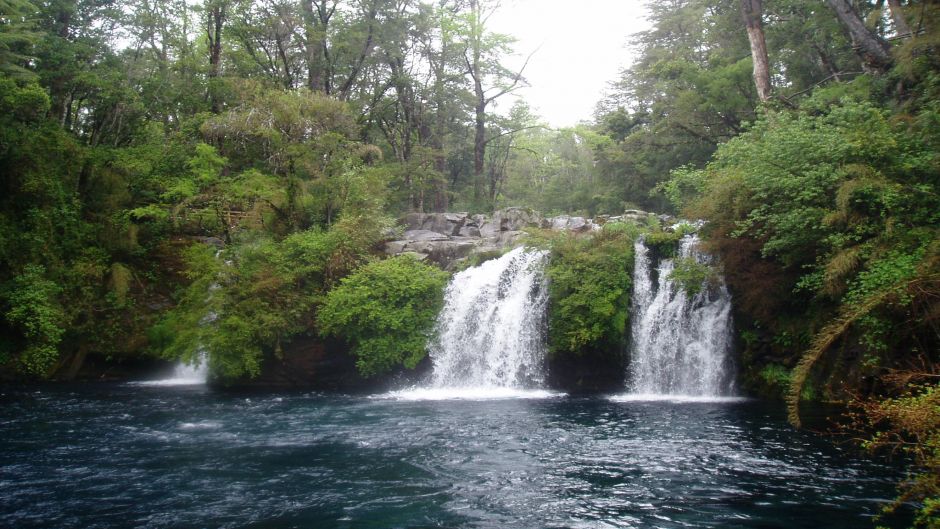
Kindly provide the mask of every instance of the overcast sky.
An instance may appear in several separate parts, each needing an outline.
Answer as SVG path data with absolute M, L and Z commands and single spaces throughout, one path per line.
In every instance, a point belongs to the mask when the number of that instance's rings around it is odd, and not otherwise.
M 515 47 L 520 56 L 513 59 L 512 64 L 521 64 L 525 56 L 537 49 L 524 74 L 531 86 L 517 92 L 553 127 L 569 126 L 592 118 L 594 106 L 601 98 L 609 82 L 616 79 L 620 70 L 631 62 L 630 49 L 625 47 L 630 35 L 648 28 L 642 0 L 504 0 L 500 9 L 489 21 L 489 30 L 515 36 L 518 40 Z M 507 98 L 500 107 L 500 112 L 512 104 Z

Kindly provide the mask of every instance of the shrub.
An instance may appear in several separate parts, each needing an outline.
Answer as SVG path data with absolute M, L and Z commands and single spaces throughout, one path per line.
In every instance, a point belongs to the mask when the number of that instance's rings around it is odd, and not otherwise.
M 443 304 L 443 291 L 449 275 L 438 269 L 420 262 L 411 256 L 404 255 L 367 264 L 345 279 L 327 295 L 326 300 L 318 315 L 319 331 L 324 336 L 331 335 L 343 338 L 352 344 L 359 372 L 365 376 L 374 376 L 388 372 L 398 366 L 414 369 L 427 353 L 427 341 L 437 315 Z
M 624 342 L 628 322 L 634 253 L 633 246 L 639 230 L 633 225 L 613 223 L 605 225 L 603 230 L 589 239 L 567 234 L 559 236 L 553 241 L 551 258 L 546 273 L 550 280 L 549 347 L 553 354 L 582 354 L 590 350 L 617 348 Z
M 216 258 L 214 248 L 196 244 L 187 254 L 188 273 L 193 282 L 182 294 L 180 304 L 152 329 L 151 336 L 156 349 L 165 357 L 192 361 L 202 351 L 208 352 L 210 371 L 214 377 L 225 380 L 258 375 L 266 352 L 280 353 L 283 345 L 298 335 L 314 329 L 315 315 L 330 288 L 355 269 L 374 258 L 373 251 L 387 223 L 380 217 L 355 217 L 342 218 L 328 230 L 312 229 L 295 233 L 280 241 L 268 237 L 239 241 Z

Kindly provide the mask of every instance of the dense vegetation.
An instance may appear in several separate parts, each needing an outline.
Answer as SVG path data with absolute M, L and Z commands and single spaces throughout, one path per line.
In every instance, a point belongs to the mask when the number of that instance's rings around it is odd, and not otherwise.
M 330 292 L 318 316 L 319 329 L 324 334 L 334 334 L 352 341 L 359 371 L 368 377 L 385 373 L 396 367 L 414 368 L 427 356 L 427 342 L 437 315 L 443 304 L 443 291 L 449 275 L 432 266 L 421 263 L 412 256 L 404 255 L 364 266 L 343 280 L 341 284 Z
M 910 452 L 920 474 L 905 485 L 903 499 L 923 502 L 918 525 L 934 527 L 937 523 L 936 441 L 940 424 L 933 409 L 940 366 L 937 310 L 940 294 L 940 156 L 937 121 L 937 15 L 935 6 L 893 4 L 894 13 L 863 2 L 856 4 L 866 35 L 849 33 L 856 47 L 837 45 L 834 56 L 823 48 L 801 55 L 798 41 L 774 47 L 775 31 L 793 31 L 791 24 L 800 19 L 817 33 L 803 33 L 809 42 L 826 31 L 828 10 L 810 11 L 803 5 L 767 1 L 766 34 L 776 88 L 731 137 L 719 143 L 710 158 L 672 169 L 670 179 L 656 186 L 684 214 L 709 220 L 706 230 L 710 247 L 722 257 L 725 276 L 734 294 L 745 384 L 758 391 L 787 393 L 793 423 L 800 424 L 799 401 L 808 398 L 856 401 L 868 418 L 855 423 L 878 432 L 867 445 L 873 449 L 890 447 Z M 799 56 L 819 58 L 817 65 L 842 64 L 827 75 L 789 61 Z M 876 61 L 861 39 L 870 39 L 889 52 Z M 703 20 L 719 22 L 720 10 Z M 892 47 L 883 38 L 894 35 Z
M 0 364 L 4 378 L 74 378 L 90 354 L 121 364 L 145 356 L 191 359 L 205 352 L 218 379 L 253 376 L 297 337 L 336 334 L 349 341 L 365 375 L 416 364 L 445 276 L 407 259 L 381 261 L 380 245 L 404 211 L 488 210 L 505 205 L 525 205 L 550 213 L 617 214 L 633 206 L 704 218 L 706 235 L 734 295 L 744 384 L 754 392 L 787 396 L 795 424 L 803 397 L 856 401 L 875 448 L 902 447 L 911 452 L 916 473 L 902 497 L 922 503 L 920 525 L 938 524 L 936 391 L 940 364 L 940 8 L 927 1 L 673 0 L 649 4 L 650 28 L 632 41 L 637 57 L 597 108 L 595 123 L 549 131 L 522 101 L 495 112 L 526 79 L 504 65 L 513 39 L 488 31 L 485 21 L 496 4 L 484 1 L 268 0 L 144 1 L 125 5 L 107 0 L 1 0 L 0 15 Z M 610 227 L 593 239 L 559 238 L 548 273 L 553 282 L 550 335 L 553 353 L 574 356 L 616 344 L 625 330 L 633 231 Z M 692 291 L 712 272 L 680 261 L 675 277 Z M 664 256 L 679 234 L 654 229 L 646 241 Z
M 590 352 L 618 352 L 623 349 L 627 335 L 633 267 L 633 245 L 639 231 L 638 225 L 625 223 L 609 223 L 593 237 L 581 237 L 565 233 L 553 238 L 550 245 L 551 257 L 546 272 L 550 282 L 549 345 L 552 355 L 580 355 Z

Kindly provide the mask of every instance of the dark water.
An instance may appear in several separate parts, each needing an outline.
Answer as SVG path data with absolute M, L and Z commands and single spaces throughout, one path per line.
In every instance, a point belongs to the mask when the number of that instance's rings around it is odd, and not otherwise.
M 0 404 L 0 527 L 232 527 L 393 528 L 397 527 L 580 528 L 634 527 L 871 528 L 872 516 L 892 493 L 897 470 L 852 455 L 822 439 L 790 430 L 778 405 L 755 403 L 643 403 L 581 398 L 486 401 L 399 401 L 379 398 L 306 395 L 232 396 L 194 388 L 146 388 L 122 386 L 90 386 L 77 389 L 4 389 Z

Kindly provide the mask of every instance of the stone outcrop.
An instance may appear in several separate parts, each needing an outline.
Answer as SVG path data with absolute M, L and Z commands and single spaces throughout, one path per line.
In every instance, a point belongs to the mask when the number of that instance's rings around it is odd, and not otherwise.
M 630 210 L 619 216 L 601 216 L 594 219 L 567 215 L 545 218 L 535 211 L 523 208 L 508 208 L 494 212 L 491 216 L 462 213 L 409 213 L 400 221 L 405 230 L 398 239 L 386 243 L 385 252 L 390 255 L 412 254 L 422 260 L 434 263 L 446 269 L 455 267 L 463 260 L 474 254 L 497 251 L 517 246 L 525 235 L 525 229 L 537 228 L 578 233 L 591 233 L 607 222 L 645 220 L 650 214 L 636 210 Z

